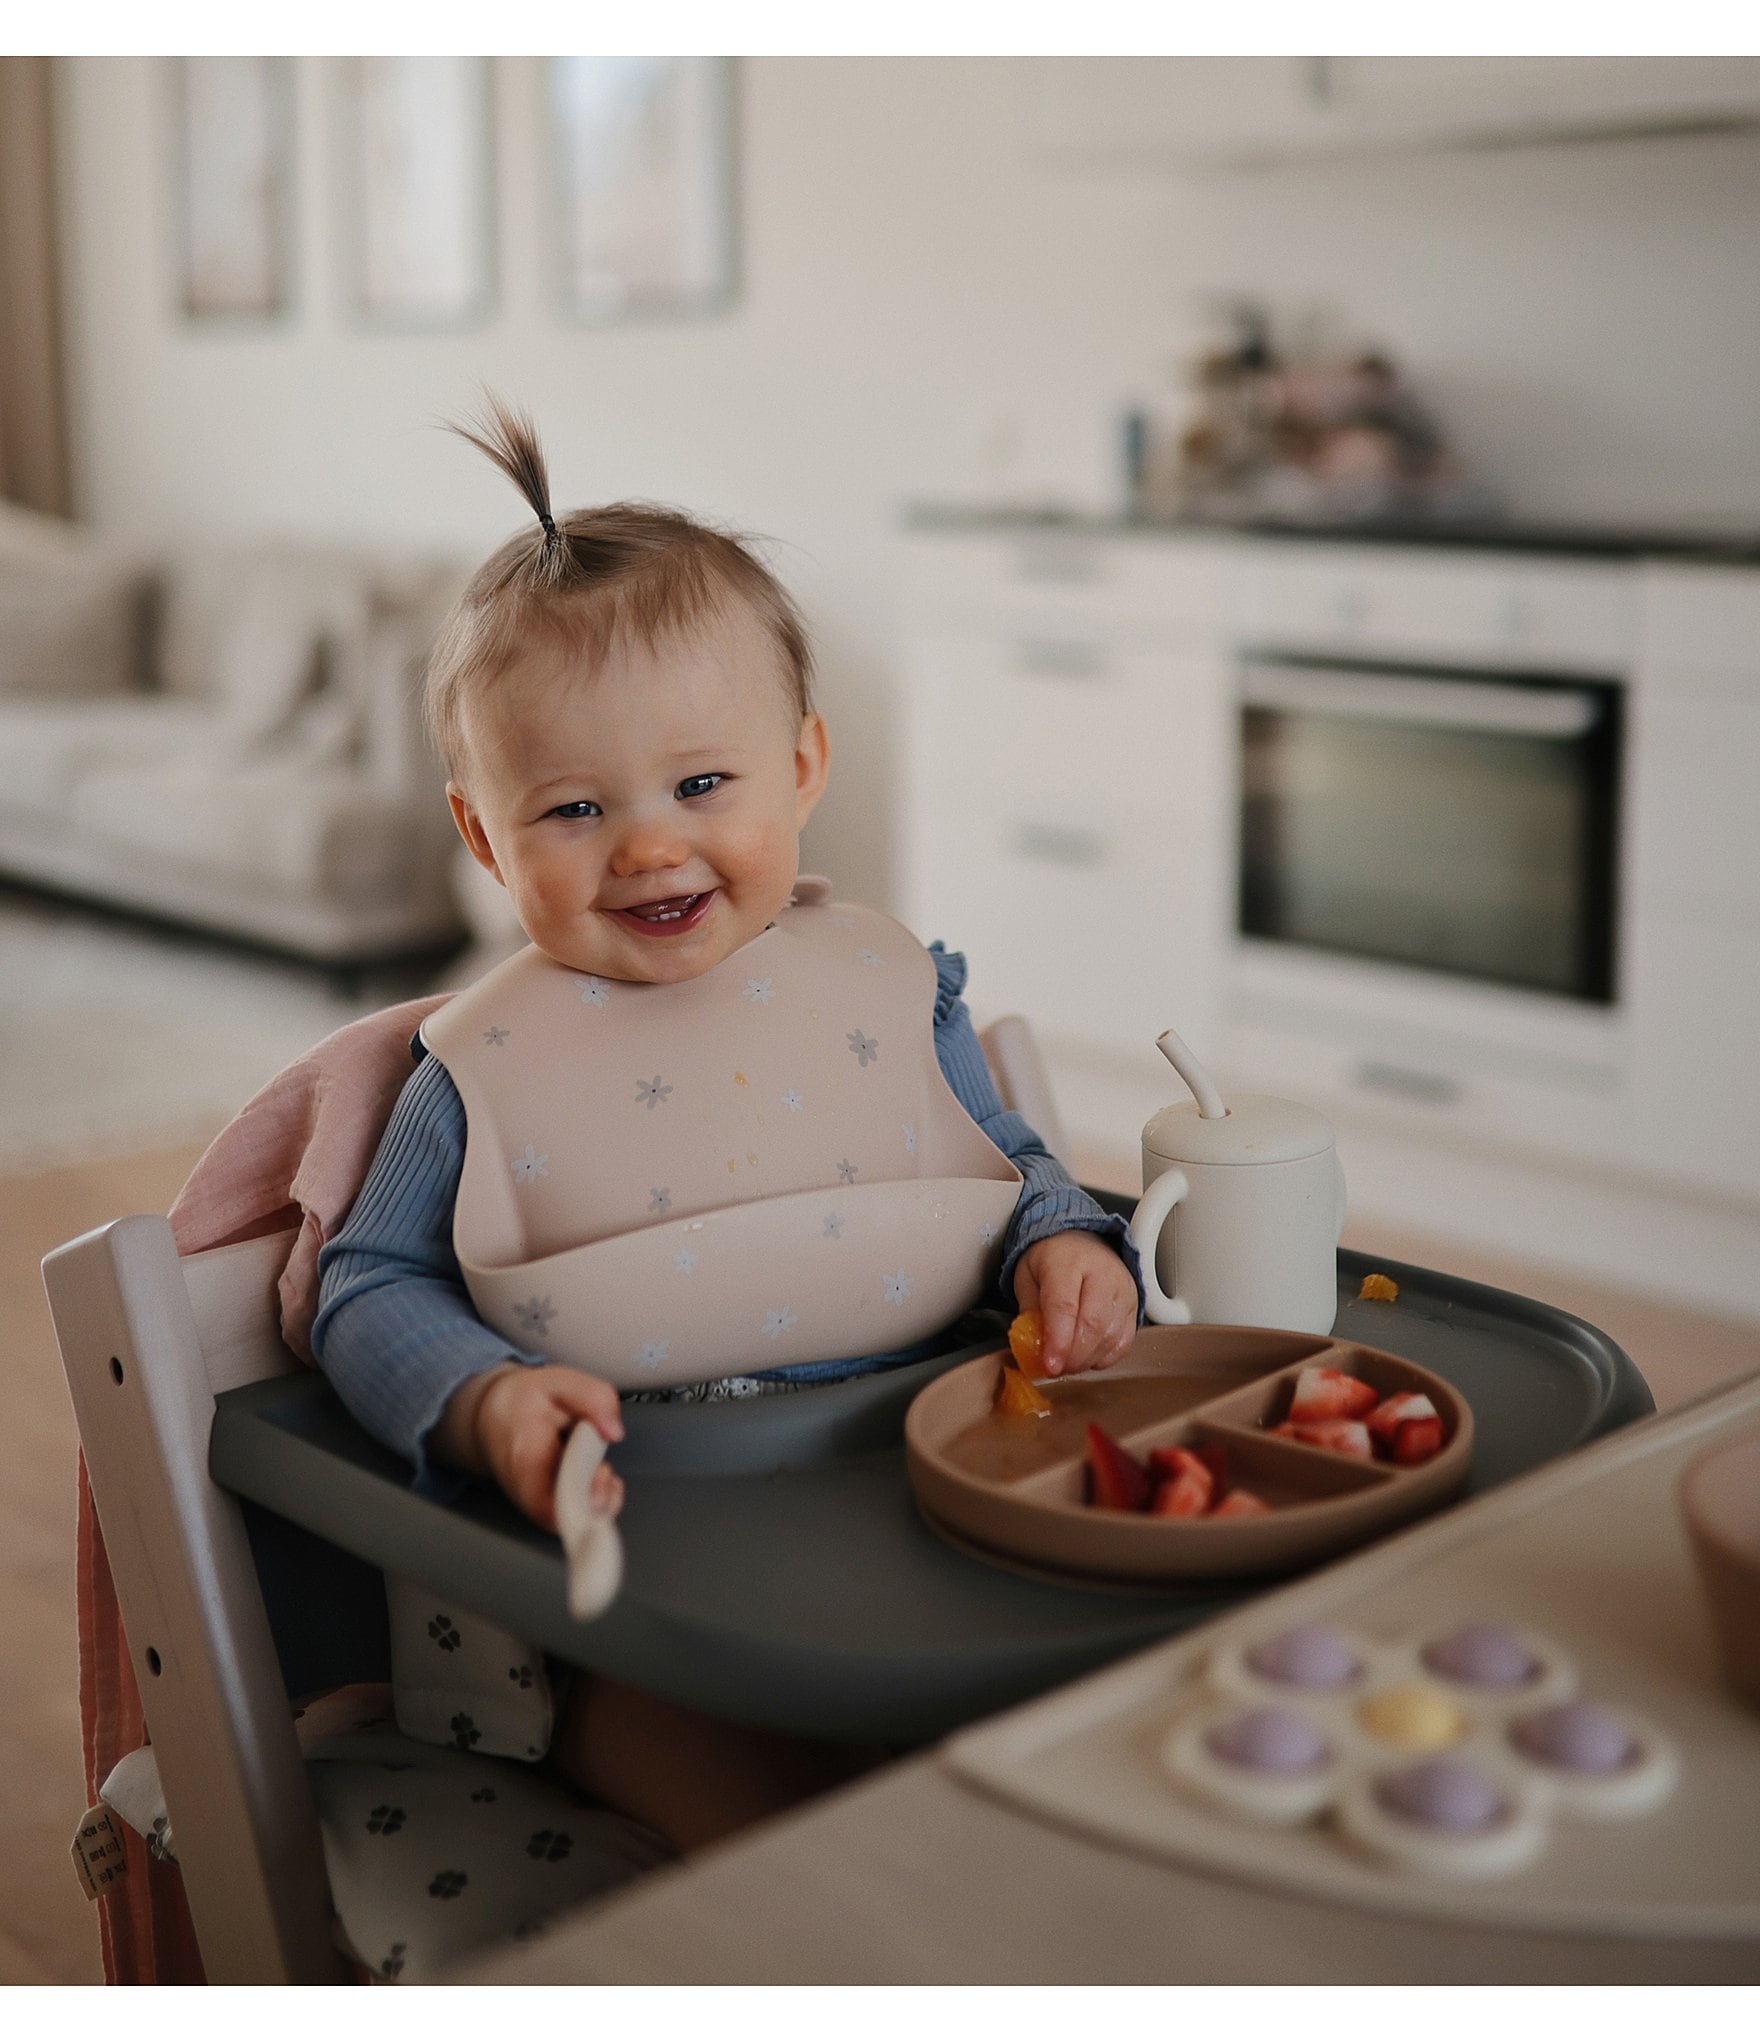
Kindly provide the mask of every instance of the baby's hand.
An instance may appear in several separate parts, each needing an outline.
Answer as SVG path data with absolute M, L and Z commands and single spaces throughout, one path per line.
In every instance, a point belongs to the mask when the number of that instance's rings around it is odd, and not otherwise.
M 465 1381 L 448 1402 L 434 1441 L 444 1456 L 474 1472 L 490 1474 L 522 1511 L 547 1530 L 556 1530 L 555 1485 L 563 1449 L 576 1422 L 590 1422 L 610 1444 L 624 1436 L 617 1393 L 610 1384 L 572 1368 L 510 1362 Z M 615 1516 L 623 1501 L 623 1484 L 609 1464 L 602 1462 L 594 1473 L 591 1493 L 595 1506 Z
M 1015 1266 L 1014 1287 L 1020 1310 L 1038 1309 L 1043 1319 L 1042 1368 L 1047 1375 L 1109 1367 L 1130 1349 L 1136 1330 L 1138 1301 L 1135 1281 L 1119 1256 L 1094 1233 L 1073 1229 L 1052 1235 L 1024 1251 Z

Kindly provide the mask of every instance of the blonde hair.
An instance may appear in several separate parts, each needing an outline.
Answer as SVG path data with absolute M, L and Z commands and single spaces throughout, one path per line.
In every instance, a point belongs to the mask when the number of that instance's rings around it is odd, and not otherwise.
M 463 758 L 463 708 L 469 693 L 491 684 L 542 641 L 596 669 L 613 643 L 626 636 L 647 647 L 713 618 L 729 599 L 744 601 L 774 641 L 790 699 L 803 718 L 811 709 L 812 652 L 805 628 L 789 595 L 743 540 L 664 506 L 622 502 L 552 516 L 545 462 L 530 418 L 489 395 L 485 421 L 448 426 L 488 456 L 520 488 L 538 520 L 537 529 L 506 540 L 477 570 L 440 629 L 425 675 L 425 708 L 433 737 L 455 780 Z

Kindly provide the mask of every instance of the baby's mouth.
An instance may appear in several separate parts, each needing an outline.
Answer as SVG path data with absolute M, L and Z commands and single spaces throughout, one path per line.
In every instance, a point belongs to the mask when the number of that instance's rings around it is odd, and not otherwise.
M 613 910 L 613 918 L 634 931 L 648 937 L 670 936 L 689 931 L 700 924 L 714 896 L 714 888 L 707 891 L 682 894 L 624 909 Z

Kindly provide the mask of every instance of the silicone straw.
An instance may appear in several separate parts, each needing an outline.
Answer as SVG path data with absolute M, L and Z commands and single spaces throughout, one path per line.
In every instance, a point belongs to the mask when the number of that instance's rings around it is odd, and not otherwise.
M 1227 1109 L 1220 1094 L 1199 1060 L 1171 1027 L 1157 1037 L 1157 1046 L 1187 1084 L 1197 1102 L 1200 1118 L 1217 1119 L 1227 1116 Z

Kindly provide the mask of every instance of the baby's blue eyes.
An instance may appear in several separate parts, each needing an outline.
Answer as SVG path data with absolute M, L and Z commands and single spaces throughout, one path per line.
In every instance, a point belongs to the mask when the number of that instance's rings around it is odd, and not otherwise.
M 688 800 L 699 798 L 711 792 L 721 783 L 725 775 L 718 773 L 690 775 L 675 787 L 675 799 Z M 596 802 L 584 799 L 560 804 L 549 811 L 550 816 L 566 820 L 588 819 L 601 816 L 603 811 Z

